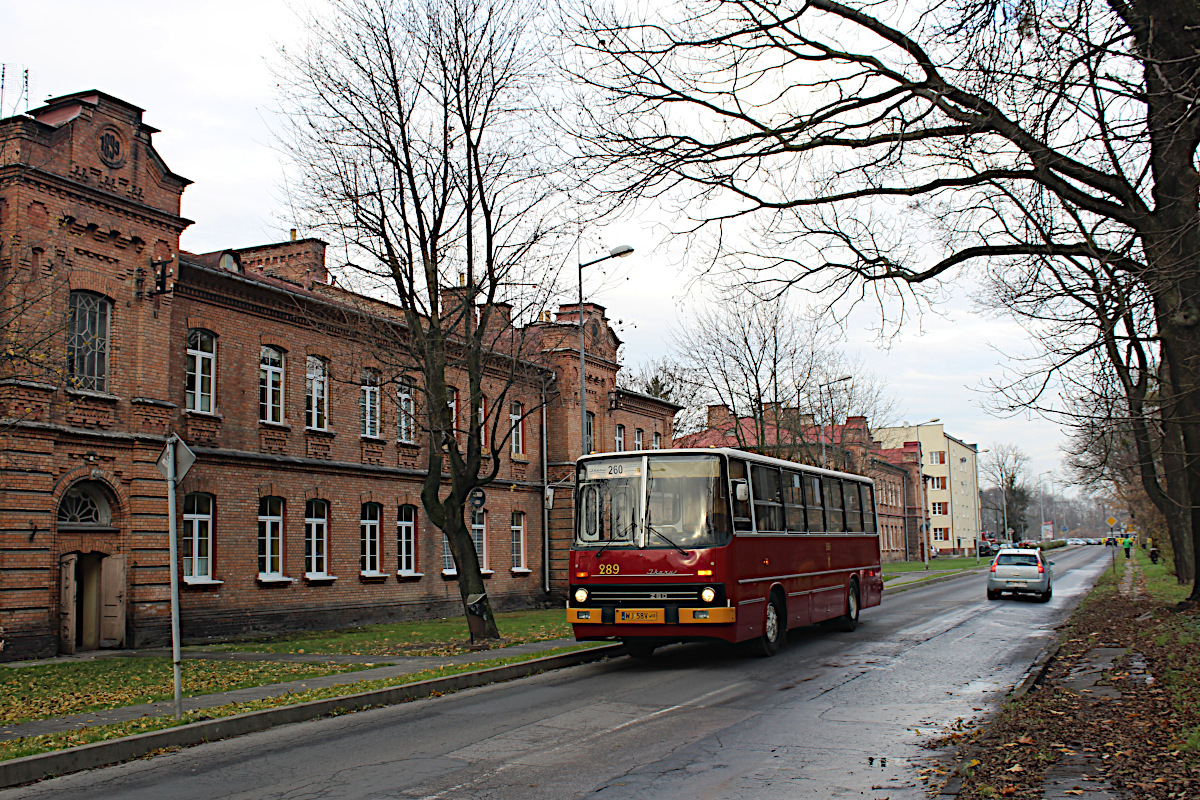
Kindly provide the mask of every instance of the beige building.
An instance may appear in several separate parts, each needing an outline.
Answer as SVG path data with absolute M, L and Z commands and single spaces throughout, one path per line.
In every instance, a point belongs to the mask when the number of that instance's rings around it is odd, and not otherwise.
M 941 423 L 874 429 L 873 434 L 886 448 L 900 448 L 907 442 L 918 442 L 925 485 L 925 505 L 929 521 L 929 539 L 932 555 L 969 555 L 975 553 L 975 545 L 981 532 L 978 483 L 978 449 L 976 444 L 968 444 L 946 433 Z

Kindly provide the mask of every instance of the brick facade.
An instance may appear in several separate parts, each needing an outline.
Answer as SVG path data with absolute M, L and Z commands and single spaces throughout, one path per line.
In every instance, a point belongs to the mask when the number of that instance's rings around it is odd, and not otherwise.
M 412 441 L 401 441 L 395 377 L 336 322 L 363 308 L 331 283 L 320 240 L 306 239 L 198 255 L 180 252 L 181 196 L 189 181 L 172 173 L 155 151 L 140 109 L 98 91 L 61 97 L 27 115 L 0 121 L 0 287 L 43 290 L 20 332 L 49 331 L 44 350 L 51 368 L 33 376 L 5 362 L 0 379 L 0 660 L 40 657 L 89 647 L 161 645 L 169 635 L 168 514 L 166 484 L 155 465 L 169 434 L 177 433 L 199 457 L 176 491 L 181 542 L 191 541 L 181 592 L 182 631 L 188 639 L 346 625 L 460 612 L 457 582 L 443 571 L 442 535 L 426 518 L 419 499 L 428 444 L 418 421 Z M 545 485 L 566 479 L 580 447 L 577 356 L 572 367 L 570 334 L 578 335 L 578 307 L 560 308 L 559 319 L 527 327 L 537 357 L 507 396 L 532 412 L 523 425 L 523 453 L 502 449 L 497 480 L 485 490 L 487 588 L 495 608 L 529 607 L 549 602 L 555 595 L 543 554 L 562 552 L 570 538 L 570 490 L 561 482 L 544 526 Z M 675 406 L 615 389 L 617 340 L 598 306 L 585 306 L 589 351 L 589 405 L 608 439 L 615 423 L 662 434 L 667 447 Z M 264 422 L 259 403 L 264 346 L 280 354 L 282 417 Z M 308 369 L 313 358 L 326 369 L 328 402 L 320 425 L 308 425 Z M 379 369 L 379 435 L 362 432 L 363 370 Z M 265 571 L 260 512 L 279 504 L 279 568 Z M 402 570 L 398 535 L 402 506 L 415 506 L 415 563 Z M 100 334 L 81 345 L 64 313 L 76 301 L 76 322 L 93 313 Z M 522 563 L 513 564 L 514 512 L 524 534 Z M 485 378 L 484 393 L 498 396 L 504 377 Z M 99 351 L 103 367 L 85 366 L 80 354 Z M 376 515 L 379 535 L 364 547 L 362 531 L 373 531 Z M 320 509 L 322 518 L 306 524 L 306 509 Z M 324 525 L 323 546 L 308 539 Z M 466 376 L 450 376 L 464 395 Z M 543 385 L 551 386 L 542 415 Z

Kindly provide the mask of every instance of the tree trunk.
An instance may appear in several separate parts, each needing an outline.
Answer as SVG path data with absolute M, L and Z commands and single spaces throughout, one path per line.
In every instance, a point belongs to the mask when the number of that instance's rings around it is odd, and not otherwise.
M 1162 426 L 1163 430 L 1162 457 L 1166 501 L 1160 509 L 1163 515 L 1172 547 L 1177 581 L 1181 586 L 1193 583 L 1197 574 L 1194 561 L 1196 549 L 1193 542 L 1191 524 L 1191 510 L 1184 502 L 1188 495 L 1188 478 L 1183 450 L 1183 439 L 1178 425 L 1171 415 L 1164 415 Z

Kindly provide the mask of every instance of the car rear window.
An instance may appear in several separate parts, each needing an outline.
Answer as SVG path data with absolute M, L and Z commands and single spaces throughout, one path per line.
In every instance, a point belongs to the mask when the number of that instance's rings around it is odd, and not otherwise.
M 1006 566 L 1038 566 L 1038 559 L 1036 555 L 1017 554 L 1000 554 L 997 558 L 996 564 Z

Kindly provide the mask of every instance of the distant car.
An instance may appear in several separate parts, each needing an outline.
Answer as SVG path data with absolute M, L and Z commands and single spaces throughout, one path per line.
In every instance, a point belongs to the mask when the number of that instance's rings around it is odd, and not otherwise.
M 996 551 L 995 545 L 988 541 L 984 540 L 979 542 L 978 548 L 980 556 L 992 556 Z
M 1046 559 L 1040 549 L 1014 548 L 1006 548 L 999 551 L 991 564 L 987 586 L 987 596 L 989 600 L 997 600 L 1005 593 L 1035 595 L 1040 602 L 1046 602 L 1051 599 L 1053 578 L 1052 571 L 1053 562 Z
M 1067 538 L 1067 545 L 1084 545 L 1088 543 L 1085 540 L 1081 538 Z

